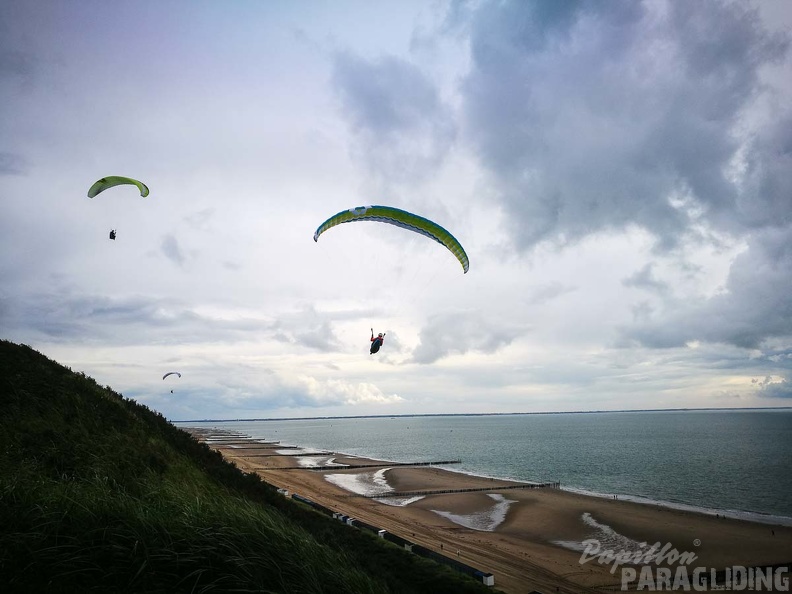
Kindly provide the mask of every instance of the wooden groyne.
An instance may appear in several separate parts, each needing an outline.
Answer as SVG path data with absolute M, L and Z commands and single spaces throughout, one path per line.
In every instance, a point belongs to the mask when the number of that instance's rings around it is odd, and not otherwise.
M 460 464 L 461 460 L 452 460 L 450 461 L 416 462 L 400 463 L 382 463 L 354 465 L 349 464 L 341 465 L 315 466 L 311 467 L 303 466 L 297 466 L 277 468 L 273 468 L 269 470 L 309 470 L 314 471 L 337 470 L 345 470 L 367 468 L 411 467 L 422 466 L 447 465 L 452 464 Z
M 249 439 L 253 439 L 252 435 L 247 434 L 224 432 L 219 432 L 215 433 L 194 429 L 184 429 L 189 433 L 198 439 L 206 440 L 207 439 L 228 440 L 235 439 L 244 440 Z
M 517 485 L 496 486 L 469 488 L 415 491 L 397 491 L 373 495 L 359 494 L 342 495 L 345 497 L 358 497 L 376 499 L 391 497 L 411 497 L 432 495 L 477 492 L 484 492 L 508 490 L 530 489 L 541 488 L 559 488 L 561 483 L 555 482 L 547 483 L 528 483 Z
M 245 446 L 238 446 L 220 445 L 214 449 L 222 448 L 227 451 L 261 450 L 284 449 L 303 449 L 298 446 L 288 446 L 276 444 L 268 444 L 262 443 L 257 445 Z M 212 446 L 216 444 L 206 444 Z
M 278 453 L 256 454 L 244 454 L 245 458 L 262 457 L 299 457 L 322 456 L 337 456 L 337 454 L 330 452 L 320 452 L 318 453 Z
M 245 443 L 280 443 L 280 441 L 254 441 L 252 437 L 249 439 L 203 439 L 207 444 L 218 445 L 233 445 Z

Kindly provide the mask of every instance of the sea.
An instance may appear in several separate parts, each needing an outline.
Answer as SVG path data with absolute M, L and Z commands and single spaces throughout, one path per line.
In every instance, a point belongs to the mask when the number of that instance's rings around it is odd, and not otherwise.
M 442 467 L 452 471 L 520 481 L 559 482 L 563 489 L 604 497 L 613 497 L 782 525 L 792 525 L 792 409 L 732 409 L 722 410 L 628 411 L 623 412 L 353 417 L 273 420 L 189 421 L 175 423 L 183 427 L 211 427 L 246 434 L 255 439 L 279 440 L 281 444 L 396 462 L 429 462 L 457 460 L 461 463 Z

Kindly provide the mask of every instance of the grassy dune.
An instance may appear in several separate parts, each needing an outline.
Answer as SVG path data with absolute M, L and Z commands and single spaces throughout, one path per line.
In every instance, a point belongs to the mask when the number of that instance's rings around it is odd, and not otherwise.
M 0 583 L 3 592 L 449 592 L 483 592 L 492 590 L 442 566 L 414 556 L 367 533 L 343 525 L 285 499 L 257 476 L 244 473 L 154 411 L 50 360 L 27 346 L 0 340 Z

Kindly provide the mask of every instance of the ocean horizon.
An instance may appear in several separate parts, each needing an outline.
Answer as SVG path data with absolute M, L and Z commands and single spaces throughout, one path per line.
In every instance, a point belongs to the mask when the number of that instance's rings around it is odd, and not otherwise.
M 304 448 L 396 462 L 427 462 L 458 459 L 462 463 L 443 467 L 448 470 L 481 476 L 533 482 L 560 482 L 563 489 L 596 496 L 611 497 L 769 523 L 792 525 L 792 407 L 775 408 L 649 410 L 357 416 L 301 418 L 173 421 L 179 425 L 223 429 Z
M 499 412 L 461 413 L 414 413 L 367 415 L 338 415 L 291 417 L 258 417 L 227 419 L 214 419 L 210 418 L 198 419 L 174 420 L 173 423 L 187 424 L 191 423 L 267 421 L 282 421 L 328 419 L 388 418 L 395 417 L 457 417 L 535 415 L 593 414 L 619 413 L 658 412 L 685 412 L 708 411 L 775 411 L 792 410 L 792 406 L 775 407 L 697 407 L 650 409 L 607 409 L 560 411 Z

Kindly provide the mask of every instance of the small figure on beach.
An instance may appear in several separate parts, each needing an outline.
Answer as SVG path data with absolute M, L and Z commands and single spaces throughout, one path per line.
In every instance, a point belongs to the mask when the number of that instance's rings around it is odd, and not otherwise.
M 371 343 L 370 354 L 374 354 L 378 352 L 384 341 L 385 333 L 379 333 L 377 337 L 375 338 L 372 327 L 371 332 Z
M 109 239 L 114 240 L 116 239 L 116 232 L 113 228 L 109 233 Z

